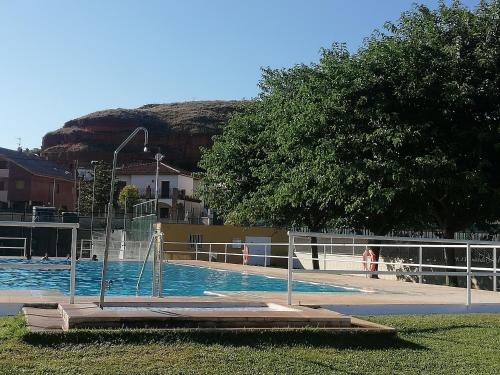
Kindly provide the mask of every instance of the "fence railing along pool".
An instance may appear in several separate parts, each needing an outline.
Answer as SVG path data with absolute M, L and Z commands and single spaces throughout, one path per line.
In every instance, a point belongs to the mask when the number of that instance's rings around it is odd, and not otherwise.
M 466 306 L 472 305 L 472 278 L 487 278 L 493 281 L 493 290 L 497 290 L 498 280 L 498 258 L 497 250 L 500 246 L 499 242 L 416 239 L 412 238 L 394 238 L 367 236 L 352 236 L 322 233 L 289 232 L 289 243 L 253 242 L 183 242 L 161 241 L 161 247 L 156 241 L 154 246 L 157 264 L 163 265 L 168 258 L 179 258 L 212 262 L 242 263 L 246 260 L 248 264 L 266 267 L 279 263 L 287 270 L 286 277 L 273 286 L 272 290 L 285 292 L 288 304 L 293 303 L 293 294 L 297 287 L 295 275 L 306 273 L 344 275 L 361 275 L 369 277 L 374 275 L 412 277 L 418 282 L 425 282 L 425 277 L 454 276 L 465 279 L 464 300 Z M 47 227 L 72 230 L 71 262 L 67 264 L 24 264 L 20 262 L 1 263 L 0 269 L 36 269 L 69 270 L 69 300 L 73 303 L 76 289 L 75 276 L 76 271 L 83 272 L 81 280 L 88 276 L 100 266 L 100 262 L 84 267 L 76 267 L 76 231 L 79 224 L 59 223 L 1 222 L 0 226 Z M 156 283 L 156 293 L 160 296 L 167 284 L 172 287 L 176 277 L 186 282 L 182 275 L 187 272 L 187 268 L 170 266 L 165 268 L 165 278 L 152 263 L 143 273 L 151 273 L 148 283 L 155 292 L 154 278 L 160 278 Z M 117 272 L 125 272 L 126 277 L 120 279 L 121 287 L 117 285 L 109 294 L 117 295 L 124 290 L 129 295 L 135 290 L 141 268 L 139 261 L 126 267 L 116 266 Z M 364 258 L 361 254 L 371 247 L 381 248 L 383 252 L 392 249 L 403 249 L 408 256 L 406 260 L 394 258 L 375 261 L 369 257 Z M 424 254 L 440 253 L 447 248 L 454 248 L 463 264 L 453 266 L 427 259 Z M 490 262 L 491 266 L 473 264 L 474 255 L 478 252 L 491 254 L 486 260 Z M 197 282 L 202 283 L 205 291 L 215 290 L 209 285 L 218 276 L 210 275 L 205 279 L 198 277 Z M 323 269 L 309 269 L 303 266 L 304 262 L 318 261 Z M 20 241 L 15 250 L 23 251 L 26 247 L 26 239 L 16 238 Z M 266 291 L 266 284 L 259 280 L 254 281 L 258 291 Z M 134 260 L 147 260 L 146 246 Z M 94 293 L 93 286 L 86 289 L 79 288 L 79 293 Z M 127 247 L 117 249 L 122 253 L 122 259 L 127 260 Z M 325 282 L 326 287 L 320 291 L 335 292 L 327 286 L 336 287 Z M 310 250 L 316 246 L 319 254 L 314 258 Z M 96 242 L 88 246 L 90 254 L 95 250 Z M 313 288 L 298 288 L 302 291 L 314 292 Z M 89 281 L 99 278 L 93 274 Z M 316 238 L 316 243 L 311 243 L 311 238 Z M 117 266 L 128 262 L 116 262 Z M 170 289 L 168 295 L 177 292 Z M 195 295 L 199 295 L 200 290 L 196 290 Z
M 78 223 L 38 222 L 14 222 L 2 221 L 0 224 L 1 227 L 22 228 L 51 228 L 71 230 L 71 243 L 70 264 L 51 264 L 39 263 L 27 264 L 20 262 L 14 262 L 4 263 L 0 265 L 0 269 L 5 270 L 11 270 L 16 269 L 20 270 L 25 269 L 54 270 L 70 270 L 69 281 L 69 303 L 74 304 L 76 281 L 77 239 L 77 230 L 79 226 Z M 26 257 L 26 240 L 24 243 L 24 252 L 23 256 Z

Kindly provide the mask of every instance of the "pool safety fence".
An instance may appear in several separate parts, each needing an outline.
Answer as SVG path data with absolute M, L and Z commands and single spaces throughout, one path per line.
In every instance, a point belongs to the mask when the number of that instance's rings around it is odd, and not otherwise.
M 210 262 L 219 261 L 227 263 L 229 259 L 235 257 L 243 263 L 244 258 L 248 258 L 248 264 L 259 264 L 250 259 L 261 259 L 260 265 L 267 266 L 270 259 L 287 259 L 288 281 L 287 302 L 292 305 L 293 283 L 293 274 L 300 273 L 337 274 L 362 275 L 369 277 L 376 275 L 415 277 L 419 283 L 424 283 L 423 276 L 453 276 L 466 278 L 466 306 L 470 306 L 472 302 L 472 277 L 491 277 L 493 282 L 493 291 L 497 291 L 498 279 L 498 250 L 500 243 L 484 241 L 480 242 L 449 240 L 427 240 L 397 237 L 393 238 L 377 236 L 346 236 L 335 234 L 295 232 L 289 232 L 289 243 L 202 242 L 196 243 L 166 241 L 164 253 L 169 254 L 187 255 L 194 260 L 200 260 L 202 256 Z M 404 249 L 415 254 L 416 262 L 390 261 L 381 260 L 375 261 L 368 256 L 354 255 L 375 247 L 389 249 Z M 454 266 L 439 264 L 435 262 L 424 262 L 423 251 L 429 251 L 440 252 L 448 247 L 465 252 L 465 266 Z M 472 266 L 472 252 L 478 250 L 491 252 L 491 267 L 482 267 Z M 323 269 L 307 269 L 297 266 L 305 260 L 322 262 Z M 297 242 L 298 238 L 304 240 L 312 237 L 330 240 L 330 243 Z M 338 267 L 343 264 L 352 263 L 360 265 L 358 269 L 330 268 L 331 263 Z M 272 255 L 271 248 L 288 248 L 288 255 Z M 303 253 L 310 250 L 314 246 L 318 247 L 318 257 L 304 257 Z M 180 247 L 189 247 L 191 250 L 168 250 L 175 246 Z M 260 253 L 251 252 L 254 246 L 260 247 Z M 377 270 L 382 265 L 391 270 L 382 271 Z M 246 247 L 251 251 L 247 254 L 242 250 Z M 336 255 L 335 259 L 328 258 L 332 255 Z M 374 271 L 372 265 L 377 265 Z
M 35 263 L 31 264 L 11 263 L 5 263 L 0 265 L 0 269 L 29 269 L 52 270 L 70 270 L 70 284 L 69 303 L 74 304 L 76 281 L 76 267 L 77 245 L 77 230 L 80 224 L 76 223 L 60 223 L 50 222 L 46 223 L 42 222 L 26 222 L 0 221 L 0 227 L 36 228 L 53 228 L 71 230 L 71 260 L 70 264 L 53 264 Z M 27 248 L 25 244 L 23 248 Z
M 466 291 L 465 306 L 470 307 L 472 303 L 472 277 L 487 277 L 493 279 L 493 291 L 497 291 L 498 279 L 498 250 L 500 242 L 420 239 L 401 237 L 363 236 L 300 232 L 288 232 L 289 243 L 229 242 L 182 242 L 164 241 L 164 233 L 156 232 L 151 238 L 147 247 L 141 272 L 137 282 L 137 289 L 141 282 L 146 263 L 152 258 L 153 266 L 153 295 L 161 296 L 163 262 L 168 259 L 167 255 L 182 255 L 187 259 L 198 260 L 205 259 L 209 262 L 222 261 L 226 263 L 230 260 L 241 259 L 241 263 L 259 263 L 266 267 L 272 259 L 286 260 L 288 285 L 287 296 L 287 304 L 293 304 L 293 274 L 300 273 L 363 275 L 367 277 L 381 275 L 416 277 L 419 284 L 424 282 L 423 276 L 447 276 L 464 277 L 466 281 L 465 293 Z M 396 261 L 374 260 L 369 256 L 357 255 L 366 252 L 369 248 L 392 249 L 402 249 L 415 255 L 408 262 Z M 446 265 L 424 259 L 423 255 L 424 251 L 439 253 L 448 248 L 464 252 L 465 266 L 455 265 Z M 472 253 L 479 250 L 490 252 L 491 267 L 472 266 Z M 304 259 L 324 264 L 322 269 L 306 269 L 300 266 Z M 359 265 L 358 269 L 335 268 L 347 263 L 353 263 Z M 317 256 L 304 258 L 303 254 L 308 252 L 312 254 L 311 249 L 318 246 Z M 281 248 L 285 255 L 273 255 L 272 249 Z M 378 270 L 381 265 L 385 266 L 388 270 Z M 332 255 L 339 255 L 334 260 L 328 257 Z M 259 258 L 260 262 L 251 261 Z M 316 237 L 316 241 L 310 240 Z
M 144 241 L 136 241 L 126 240 L 122 241 L 116 240 L 110 240 L 109 255 L 111 259 L 128 260 L 144 260 L 146 255 L 148 242 Z M 80 239 L 80 246 L 79 255 L 81 259 L 91 258 L 95 254 L 98 258 L 101 258 L 104 252 L 105 240 L 100 240 Z
M 0 250 L 18 250 L 22 251 L 22 256 L 26 258 L 27 252 L 27 238 L 25 237 L 0 237 Z
M 269 266 L 272 259 L 288 259 L 287 255 L 272 255 L 272 249 L 278 247 L 286 248 L 289 243 L 271 243 L 249 242 L 194 242 L 196 243 L 184 242 L 167 241 L 164 243 L 166 246 L 165 254 L 187 254 L 195 258 L 193 260 L 200 260 L 201 255 L 207 255 L 208 262 L 219 261 L 219 257 L 223 259 L 224 263 L 228 263 L 229 257 L 236 257 L 240 258 L 243 264 L 243 258 L 248 257 L 248 265 L 261 265 L 265 267 Z M 175 246 L 187 247 L 192 250 L 168 250 L 169 247 L 177 247 Z M 246 245 L 249 250 L 249 254 L 245 254 L 243 249 Z M 241 249 L 234 253 L 232 249 Z M 258 259 L 262 262 L 252 262 Z M 256 263 L 263 263 L 261 264 L 254 264 Z
M 288 252 L 288 283 L 287 302 L 290 306 L 293 301 L 293 273 L 335 274 L 340 275 L 345 274 L 370 276 L 375 275 L 417 276 L 421 284 L 423 276 L 447 276 L 466 277 L 466 294 L 465 305 L 469 308 L 472 303 L 472 277 L 493 277 L 493 291 L 497 290 L 498 265 L 497 250 L 500 246 L 500 242 L 476 241 L 438 240 L 427 240 L 398 237 L 393 238 L 380 236 L 345 236 L 336 234 L 305 232 L 291 232 L 287 232 L 289 237 Z M 296 249 L 301 246 L 311 246 L 322 247 L 323 251 L 322 257 L 318 253 L 318 257 L 310 259 L 318 261 L 323 260 L 324 264 L 328 262 L 326 249 L 329 247 L 331 251 L 335 248 L 360 248 L 366 251 L 371 248 L 405 248 L 418 253 L 418 263 L 387 262 L 383 261 L 373 261 L 369 255 L 360 260 L 354 261 L 362 264 L 362 270 L 344 269 L 294 269 L 293 262 Z M 455 266 L 423 263 L 423 249 L 434 249 L 438 250 L 453 249 L 465 251 L 466 266 Z M 492 267 L 472 267 L 472 253 L 475 248 L 492 252 Z M 331 243 L 297 243 L 297 239 L 311 238 L 329 240 Z M 410 268 L 399 270 L 381 271 L 377 270 L 380 265 L 396 265 Z M 334 243 L 334 240 L 353 240 L 348 243 Z M 376 264 L 376 270 L 372 270 L 371 264 Z M 435 271 L 435 269 L 444 269 L 444 271 Z M 340 262 L 337 258 L 334 262 Z

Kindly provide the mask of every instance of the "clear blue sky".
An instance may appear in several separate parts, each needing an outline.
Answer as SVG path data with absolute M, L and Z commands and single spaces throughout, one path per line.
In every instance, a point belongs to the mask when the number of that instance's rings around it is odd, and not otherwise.
M 0 0 L 0 147 L 16 148 L 16 137 L 21 137 L 23 147 L 39 147 L 44 133 L 61 127 L 68 120 L 105 108 L 133 108 L 145 104 L 193 100 L 250 98 L 256 96 L 261 66 L 287 67 L 297 63 L 317 61 L 319 48 L 330 46 L 333 41 L 346 42 L 350 50 L 356 50 L 373 29 L 380 28 L 386 20 L 396 20 L 401 12 L 411 7 L 413 0 L 216 0 L 155 1 L 93 0 L 78 1 Z M 480 0 L 463 0 L 464 4 L 474 7 Z M 435 7 L 439 0 L 422 0 L 425 4 Z

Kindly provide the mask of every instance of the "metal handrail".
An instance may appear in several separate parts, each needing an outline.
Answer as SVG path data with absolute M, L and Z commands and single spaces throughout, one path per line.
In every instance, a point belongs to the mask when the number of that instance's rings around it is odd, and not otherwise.
M 136 290 L 138 293 L 140 286 L 140 285 L 144 272 L 147 262 L 149 258 L 154 241 L 157 237 L 157 235 L 155 232 L 152 236 L 148 245 L 146 256 L 143 263 L 137 282 L 136 286 Z
M 152 296 L 156 296 L 161 297 L 163 296 L 163 273 L 164 253 L 163 248 L 164 238 L 164 234 L 161 232 L 155 232 L 152 236 L 150 241 L 148 245 L 148 250 L 145 258 L 143 262 L 139 276 L 136 285 L 136 293 L 139 293 L 140 286 L 149 257 L 155 241 L 159 239 L 159 245 L 160 243 L 159 251 L 154 251 L 153 261 L 152 288 Z
M 293 273 L 318 273 L 341 274 L 380 275 L 419 276 L 419 282 L 422 282 L 422 276 L 464 276 L 467 278 L 466 289 L 466 305 L 469 309 L 472 303 L 471 296 L 471 288 L 472 276 L 493 276 L 493 290 L 496 291 L 498 273 L 497 266 L 496 249 L 500 247 L 500 243 L 495 242 L 473 241 L 461 241 L 449 240 L 445 241 L 435 240 L 429 241 L 421 239 L 395 238 L 390 238 L 378 236 L 349 236 L 333 234 L 317 233 L 293 232 L 291 231 L 287 233 L 289 237 L 288 258 L 288 283 L 287 304 L 292 305 L 293 279 Z M 418 271 L 370 271 L 368 266 L 366 270 L 294 270 L 292 261 L 297 246 L 312 246 L 310 245 L 326 247 L 330 246 L 341 247 L 352 247 L 354 252 L 354 247 L 380 247 L 415 248 L 419 250 L 419 264 L 394 262 L 371 262 L 375 264 L 392 264 L 401 265 L 418 268 Z M 422 248 L 463 248 L 466 252 L 466 267 L 460 266 L 447 266 L 427 264 L 423 264 L 422 257 Z M 476 267 L 472 267 L 472 261 L 471 257 L 472 249 L 491 249 L 493 253 L 492 262 L 493 260 L 493 268 Z M 329 238 L 331 242 L 333 239 L 352 239 L 352 243 L 344 244 L 326 244 L 322 243 L 318 244 L 295 244 L 295 237 L 303 238 L 307 237 L 311 238 L 315 237 L 324 239 Z M 417 244 L 402 243 L 398 244 L 377 243 L 373 244 L 367 243 L 355 243 L 355 239 L 368 240 L 378 240 L 408 242 L 421 242 Z M 466 269 L 466 272 L 432 271 L 423 271 L 422 268 L 438 268 L 462 270 Z M 333 260 L 326 259 L 326 252 L 323 252 L 323 259 L 326 269 L 326 263 Z M 320 260 L 319 257 L 314 260 Z
M 363 238 L 349 236 L 353 243 L 295 243 L 292 232 L 289 232 L 290 243 L 260 243 L 228 242 L 201 242 L 197 243 L 168 241 L 164 244 L 179 245 L 195 245 L 194 251 L 178 250 L 166 250 L 165 254 L 193 254 L 197 260 L 199 254 L 208 254 L 208 261 L 212 262 L 212 256 L 223 255 L 226 263 L 228 256 L 244 257 L 242 252 L 228 252 L 228 246 L 258 245 L 265 246 L 288 246 L 288 256 L 268 255 L 266 250 L 264 254 L 248 254 L 249 258 L 255 257 L 260 258 L 288 259 L 288 301 L 290 305 L 292 298 L 293 273 L 328 273 L 332 274 L 383 275 L 410 276 L 418 276 L 420 284 L 423 276 L 467 276 L 467 285 L 466 290 L 467 294 L 466 305 L 471 306 L 471 282 L 473 276 L 492 276 L 495 292 L 498 276 L 496 252 L 500 245 L 492 242 L 472 241 L 454 241 L 446 242 L 421 240 L 416 244 L 414 239 L 411 243 L 370 243 L 369 241 L 377 238 L 366 236 L 359 236 Z M 401 270 L 391 271 L 377 271 L 361 270 L 344 269 L 340 270 L 293 270 L 293 261 L 298 258 L 295 254 L 300 247 L 311 247 L 318 246 L 331 249 L 344 247 L 357 248 L 377 247 L 382 248 L 403 248 L 418 249 L 418 263 L 377 261 L 369 263 L 381 265 L 393 265 L 418 269 L 410 271 Z M 462 249 L 466 251 L 466 266 L 452 266 L 423 263 L 422 249 L 443 249 L 445 248 Z M 491 249 L 493 253 L 493 267 L 472 267 L 471 253 L 473 249 Z M 328 262 L 351 263 L 367 263 L 367 260 L 361 260 L 327 259 L 327 253 L 323 252 L 323 260 L 325 268 Z M 211 246 L 220 246 L 225 245 L 224 251 L 213 251 Z M 319 253 L 317 257 L 299 258 L 304 260 L 321 260 Z M 305 234 L 301 232 L 299 237 L 312 237 L 316 234 Z M 367 243 L 355 243 L 355 239 L 369 240 Z M 199 246 L 203 247 L 209 245 L 209 251 L 200 251 Z M 393 242 L 402 239 L 384 238 L 384 240 Z M 428 270 L 423 269 L 444 269 L 444 271 Z M 347 237 L 335 235 L 335 239 Z M 321 234 L 321 238 L 326 238 L 325 234 Z M 353 257 L 360 256 L 353 253 Z M 343 253 L 339 256 L 348 256 Z M 330 256 L 335 254 L 331 251 Z M 404 242 L 408 239 L 404 238 Z
M 356 239 L 363 240 L 370 239 L 388 241 L 413 242 L 430 243 L 449 243 L 464 244 L 468 243 L 473 244 L 495 244 L 500 248 L 500 242 L 472 240 L 438 239 L 431 239 L 420 237 L 392 237 L 380 236 L 358 235 L 354 235 L 331 233 L 305 232 L 289 231 L 287 235 L 300 238 L 316 237 L 317 238 L 340 239 Z M 375 245 L 380 247 L 380 244 Z
M 70 290 L 69 303 L 73 305 L 75 301 L 76 279 L 76 267 L 77 245 L 77 230 L 79 227 L 79 223 L 39 222 L 15 222 L 1 221 L 0 226 L 13 227 L 40 228 L 48 228 L 71 229 L 72 236 L 71 241 L 71 261 L 70 265 L 31 264 L 30 265 L 24 264 L 17 264 L 13 263 L 3 265 L 0 267 L 4 269 L 8 268 L 17 269 L 70 269 Z
M 0 237 L 0 240 L 11 241 L 23 241 L 23 246 L 0 246 L 0 249 L 17 250 L 23 250 L 23 256 L 26 257 L 27 253 L 27 238 L 25 237 Z
M 416 263 L 388 262 L 382 262 L 369 262 L 372 264 L 405 266 L 409 267 L 436 268 L 466 270 L 467 266 L 450 266 L 434 264 Z M 362 260 L 350 260 L 328 259 L 325 260 L 319 257 L 315 258 L 316 257 L 300 258 L 294 255 L 293 259 L 319 260 L 317 261 L 323 260 L 327 262 L 352 263 L 358 263 L 362 264 L 367 262 Z M 245 254 L 241 253 L 217 252 L 213 251 L 210 252 L 206 251 L 198 251 L 198 254 L 224 255 L 231 256 L 237 256 L 241 257 Z M 249 254 L 248 258 L 255 257 L 281 259 L 287 259 L 288 256 L 253 254 Z M 193 254 L 193 251 L 179 250 L 165 250 L 164 254 Z M 492 270 L 495 268 L 479 267 L 471 267 L 472 270 L 483 271 Z M 456 272 L 452 275 L 459 275 Z M 339 256 L 348 256 L 343 254 Z M 360 257 L 359 255 L 354 257 Z

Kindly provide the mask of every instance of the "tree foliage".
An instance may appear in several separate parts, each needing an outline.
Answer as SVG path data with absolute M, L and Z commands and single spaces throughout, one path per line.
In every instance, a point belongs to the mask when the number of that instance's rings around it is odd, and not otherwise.
M 200 165 L 205 171 L 202 188 L 203 198 L 230 223 L 305 226 L 314 231 L 330 226 L 366 227 L 379 235 L 394 229 L 436 226 L 446 238 L 473 225 L 500 218 L 500 181 L 495 169 L 500 157 L 500 1 L 489 2 L 484 1 L 473 11 L 455 1 L 449 7 L 443 3 L 434 11 L 421 4 L 402 14 L 398 22 L 385 24 L 385 31 L 375 31 L 357 52 L 352 54 L 341 43 L 323 50 L 319 63 L 278 70 L 264 69 L 258 97 L 231 118 L 211 150 L 205 150 Z
M 89 180 L 83 180 L 80 184 L 80 212 L 83 214 L 90 215 L 92 210 L 92 205 L 94 181 L 95 178 L 94 210 L 95 215 L 96 214 L 105 212 L 107 204 L 109 200 L 109 192 L 111 181 L 111 169 L 109 165 L 103 162 L 99 162 L 95 167 L 95 175 Z
M 139 203 L 140 198 L 139 191 L 137 187 L 133 185 L 125 185 L 121 190 L 119 194 L 118 201 L 119 206 L 124 209 L 127 208 L 127 211 L 130 212 L 135 204 Z

